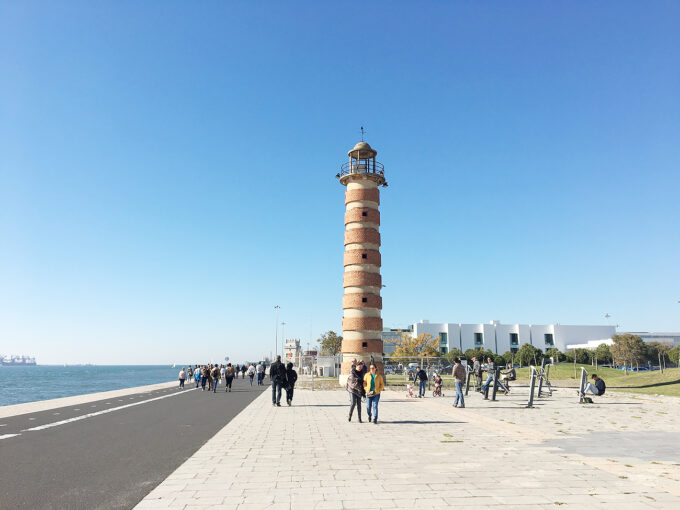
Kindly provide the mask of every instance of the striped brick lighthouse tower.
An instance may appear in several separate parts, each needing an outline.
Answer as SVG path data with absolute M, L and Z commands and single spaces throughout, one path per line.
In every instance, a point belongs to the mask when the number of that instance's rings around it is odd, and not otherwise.
M 381 288 L 382 284 L 380 269 L 381 265 L 380 240 L 379 186 L 387 187 L 383 165 L 375 160 L 377 153 L 368 143 L 361 141 L 348 152 L 349 160 L 342 165 L 341 171 L 337 176 L 341 184 L 346 186 L 345 198 L 346 210 L 345 215 L 343 297 L 343 314 L 342 327 L 343 331 L 342 352 L 343 359 L 339 384 L 345 385 L 353 359 L 376 363 L 379 373 L 383 373 L 382 308 Z

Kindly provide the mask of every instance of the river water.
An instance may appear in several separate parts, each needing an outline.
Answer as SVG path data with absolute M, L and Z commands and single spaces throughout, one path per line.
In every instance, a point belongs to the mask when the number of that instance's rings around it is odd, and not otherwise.
M 180 367 L 174 368 L 168 365 L 160 366 L 97 366 L 93 365 L 83 366 L 70 366 L 38 365 L 36 366 L 0 366 L 0 406 L 16 404 L 119 389 L 165 382 L 177 380 Z

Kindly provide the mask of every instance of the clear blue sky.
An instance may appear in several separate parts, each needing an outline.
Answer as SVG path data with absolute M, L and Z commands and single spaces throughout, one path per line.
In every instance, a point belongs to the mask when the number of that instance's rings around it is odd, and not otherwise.
M 382 195 L 384 323 L 393 328 L 419 321 L 605 324 L 604 313 L 623 330 L 680 331 L 680 4 L 676 2 L 61 2 L 1 2 L 0 7 L 0 352 L 34 354 L 39 362 L 158 363 L 255 358 L 274 349 L 274 305 L 280 305 L 286 336 L 315 340 L 322 331 L 341 329 L 344 190 L 334 178 L 364 126 L 391 183 Z

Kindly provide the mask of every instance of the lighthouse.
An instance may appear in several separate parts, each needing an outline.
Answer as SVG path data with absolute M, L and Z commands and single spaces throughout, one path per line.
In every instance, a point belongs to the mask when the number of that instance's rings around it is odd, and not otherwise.
M 343 164 L 337 177 L 342 185 L 346 187 L 345 196 L 346 209 L 344 218 L 345 230 L 344 237 L 343 312 L 342 327 L 343 333 L 340 384 L 345 384 L 354 359 L 376 364 L 378 373 L 383 373 L 382 308 L 381 288 L 380 219 L 380 186 L 387 187 L 383 165 L 376 161 L 377 151 L 364 141 L 360 141 L 348 153 L 348 161 Z

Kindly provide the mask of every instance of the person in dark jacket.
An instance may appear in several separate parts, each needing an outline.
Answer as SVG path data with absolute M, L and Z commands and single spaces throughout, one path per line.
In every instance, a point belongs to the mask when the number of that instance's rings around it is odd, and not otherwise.
M 281 392 L 286 383 L 286 369 L 281 360 L 281 356 L 277 354 L 276 361 L 270 365 L 270 375 L 272 382 L 272 404 L 280 407 Z
M 351 421 L 353 412 L 356 406 L 357 411 L 358 421 L 362 424 L 361 413 L 361 400 L 365 393 L 363 382 L 363 362 L 359 361 L 358 363 L 352 364 L 350 373 L 347 382 L 347 390 L 350 395 L 350 408 L 348 421 Z
M 287 380 L 286 389 L 286 401 L 289 407 L 292 402 L 295 384 L 297 380 L 297 372 L 295 371 L 291 362 L 289 362 L 286 367 L 286 382 Z
M 590 392 L 596 396 L 600 396 L 605 393 L 606 387 L 604 380 L 597 376 L 597 374 L 592 374 L 591 378 L 595 381 L 594 385 L 591 383 L 587 383 L 584 393 Z
M 425 393 L 426 384 L 428 380 L 427 372 L 422 368 L 418 367 L 416 372 L 414 376 L 414 383 L 417 382 L 419 383 L 419 398 L 424 397 Z

